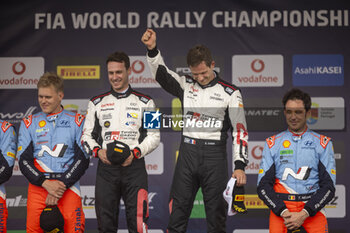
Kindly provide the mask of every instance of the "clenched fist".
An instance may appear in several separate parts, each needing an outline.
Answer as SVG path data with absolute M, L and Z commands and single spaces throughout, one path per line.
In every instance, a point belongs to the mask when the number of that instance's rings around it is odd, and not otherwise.
M 156 47 L 156 35 L 155 31 L 151 29 L 147 29 L 143 35 L 141 39 L 142 42 L 146 45 L 148 50 L 151 50 Z

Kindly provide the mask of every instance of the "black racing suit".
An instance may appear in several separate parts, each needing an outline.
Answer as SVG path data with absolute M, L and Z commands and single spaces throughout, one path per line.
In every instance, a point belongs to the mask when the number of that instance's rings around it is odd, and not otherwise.
M 96 157 L 99 149 L 106 149 L 106 144 L 117 140 L 126 143 L 132 151 L 136 150 L 140 153 L 133 161 L 130 166 L 124 167 L 120 165 L 108 165 L 103 163 L 99 160 L 97 172 L 95 192 L 96 204 L 96 212 L 99 232 L 118 232 L 118 220 L 120 199 L 123 198 L 125 204 L 127 221 L 129 232 L 142 233 L 147 232 L 148 207 L 148 187 L 147 176 L 145 165 L 144 156 L 152 151 L 159 145 L 160 139 L 160 135 L 158 130 L 144 130 L 142 127 L 143 111 L 147 111 L 154 110 L 155 106 L 153 101 L 150 97 L 135 91 L 129 86 L 128 90 L 123 94 L 111 91 L 92 98 L 89 103 L 82 140 L 87 151 Z
M 239 89 L 216 76 L 208 85 L 202 86 L 189 76 L 180 76 L 166 67 L 159 51 L 155 49 L 148 51 L 147 59 L 152 72 L 163 89 L 181 99 L 185 122 L 189 121 L 182 130 L 182 139 L 170 194 L 170 217 L 168 227 L 168 232 L 186 232 L 187 225 L 197 191 L 201 186 L 203 194 L 206 214 L 208 232 L 226 232 L 226 213 L 227 207 L 222 194 L 225 189 L 228 179 L 227 159 L 226 150 L 227 131 L 231 128 L 233 139 L 233 159 L 236 169 L 244 169 L 247 162 L 247 142 L 248 138 L 242 100 Z M 206 121 L 210 127 L 201 127 Z M 197 125 L 198 121 L 203 123 Z

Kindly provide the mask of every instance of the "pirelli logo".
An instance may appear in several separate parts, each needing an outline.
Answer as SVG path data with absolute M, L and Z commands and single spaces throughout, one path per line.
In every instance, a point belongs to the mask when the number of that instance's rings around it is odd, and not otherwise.
M 123 153 L 123 150 L 119 148 L 114 148 L 114 151 L 121 153 Z
M 62 78 L 67 79 L 100 79 L 100 66 L 96 65 L 85 65 L 83 66 L 57 66 L 57 74 L 61 76 Z
M 247 209 L 268 209 L 268 208 L 264 203 L 258 196 L 257 194 L 244 194 L 245 198 L 244 203 Z
M 234 201 L 239 201 L 240 202 L 244 201 L 244 195 L 236 195 Z

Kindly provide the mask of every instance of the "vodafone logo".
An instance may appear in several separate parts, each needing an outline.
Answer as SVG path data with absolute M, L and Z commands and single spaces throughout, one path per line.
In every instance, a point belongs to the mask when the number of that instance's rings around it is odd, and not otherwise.
M 251 64 L 251 68 L 254 72 L 258 73 L 263 71 L 265 67 L 265 63 L 261 60 L 260 59 L 256 59 L 254 60 L 253 60 Z
M 14 74 L 19 75 L 23 74 L 25 72 L 26 68 L 25 64 L 22 62 L 19 61 L 15 62 L 12 66 L 12 70 Z
M 145 67 L 144 63 L 143 62 L 139 60 L 136 60 L 132 63 L 131 68 L 133 73 L 138 74 L 142 73 L 144 71 Z
M 158 83 L 156 82 L 155 78 L 152 74 L 148 65 L 147 62 L 146 56 L 129 56 L 130 60 L 130 65 L 131 73 L 129 76 L 129 83 L 135 88 L 152 88 L 156 87 L 158 88 L 160 87 Z
M 238 86 L 243 87 L 260 87 L 279 86 L 283 86 L 284 80 L 283 73 L 283 56 L 278 54 L 272 54 L 270 55 L 234 55 L 232 58 L 232 83 Z
M 252 153 L 252 157 L 258 160 L 260 160 L 262 157 L 263 147 L 259 145 L 255 145 L 257 146 L 254 146 L 251 153 Z
M 39 78 L 44 72 L 44 59 L 41 57 L 0 57 L 0 89 L 36 89 Z

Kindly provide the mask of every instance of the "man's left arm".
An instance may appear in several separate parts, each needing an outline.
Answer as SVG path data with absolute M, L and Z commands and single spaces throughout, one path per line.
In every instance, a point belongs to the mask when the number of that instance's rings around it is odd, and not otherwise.
M 286 227 L 291 230 L 299 228 L 309 216 L 313 216 L 324 207 L 327 203 L 333 199 L 335 192 L 335 181 L 336 177 L 335 162 L 332 141 L 328 138 L 321 135 L 321 144 L 317 147 L 316 152 L 320 155 L 319 160 L 318 168 L 319 176 L 319 188 L 309 201 L 305 205 L 303 210 L 299 212 L 291 212 L 291 216 L 285 222 Z
M 141 158 L 150 153 L 155 149 L 157 148 L 160 142 L 160 133 L 158 129 L 142 129 L 141 132 L 141 136 L 145 136 L 141 143 L 134 148 L 133 148 L 132 152 L 135 158 L 137 159 Z M 155 111 L 155 106 L 154 102 L 151 98 L 147 103 L 145 109 L 147 111 Z
M 16 154 L 17 146 L 16 134 L 13 126 L 9 123 L 5 121 L 4 121 L 1 126 L 0 139 L 0 185 L 8 180 L 9 180 L 12 175 L 13 168 Z
M 321 135 L 321 142 L 317 148 L 317 152 L 319 155 L 318 171 L 319 175 L 319 188 L 309 201 L 305 204 L 304 208 L 310 216 L 313 216 L 319 211 L 330 201 L 334 198 L 335 193 L 336 171 L 334 155 L 333 146 L 331 139 Z
M 75 135 L 75 141 L 71 144 L 74 148 L 74 159 L 72 163 L 60 179 L 66 186 L 68 188 L 76 183 L 82 176 L 85 172 L 86 170 L 89 166 L 89 157 L 83 149 L 82 143 L 81 141 L 82 131 L 84 123 L 84 116 L 79 114 L 76 114 L 75 119 L 75 128 L 76 126 Z
M 232 134 L 233 140 L 233 153 L 234 171 L 231 176 L 237 179 L 237 185 L 241 186 L 242 185 L 246 184 L 246 176 L 244 170 L 248 162 L 247 156 L 248 150 L 248 135 L 243 105 L 243 101 L 239 89 L 236 90 L 232 89 L 233 92 L 230 97 L 229 110 L 229 115 L 230 121 L 232 125 L 233 130 Z

